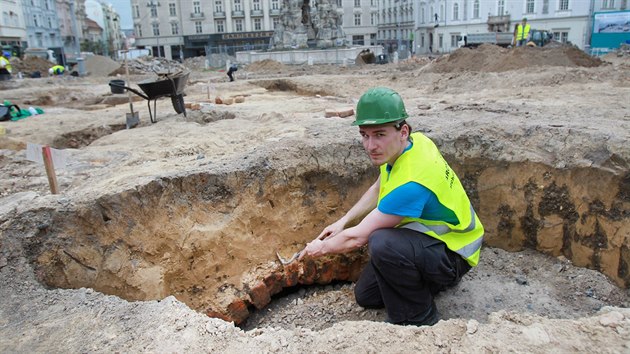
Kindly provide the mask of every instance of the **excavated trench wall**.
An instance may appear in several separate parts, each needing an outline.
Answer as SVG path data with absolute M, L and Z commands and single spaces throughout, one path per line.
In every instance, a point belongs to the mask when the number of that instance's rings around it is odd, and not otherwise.
M 324 226 L 340 217 L 375 179 L 377 170 L 367 164 L 361 146 L 322 146 L 297 166 L 279 166 L 264 158 L 238 171 L 204 172 L 161 178 L 129 190 L 65 208 L 42 209 L 20 216 L 13 225 L 33 225 L 33 232 L 16 226 L 14 231 L 22 233 L 27 253 L 36 266 L 38 278 L 49 286 L 67 288 L 88 287 L 131 300 L 160 299 L 171 294 L 199 311 L 239 323 L 246 319 L 252 307 L 261 308 L 270 303 L 270 297 L 285 288 L 297 285 L 356 279 L 367 256 L 364 251 L 315 261 L 297 262 L 284 268 L 275 259 L 275 251 L 288 256 L 316 236 Z M 485 244 L 509 250 L 531 247 L 552 255 L 564 255 L 578 265 L 599 270 L 625 288 L 630 284 L 629 264 L 630 174 L 620 175 L 605 169 L 589 168 L 557 169 L 543 164 L 528 162 L 511 163 L 478 158 L 464 159 L 446 156 L 464 184 L 486 229 Z

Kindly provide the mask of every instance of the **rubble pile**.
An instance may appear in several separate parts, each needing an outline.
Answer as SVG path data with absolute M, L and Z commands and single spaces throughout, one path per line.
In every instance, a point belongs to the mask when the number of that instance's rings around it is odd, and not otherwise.
M 206 63 L 206 57 L 204 56 L 198 56 L 196 57 L 186 58 L 183 63 L 183 66 L 189 69 L 189 70 L 200 71 L 205 69 Z
M 185 71 L 186 67 L 179 62 L 160 57 L 144 56 L 127 61 L 127 66 L 128 64 L 130 74 L 135 74 L 156 73 Z M 109 76 L 125 75 L 125 68 L 123 64 L 119 68 L 109 73 Z
M 12 57 L 10 61 L 13 68 L 13 73 L 21 72 L 25 75 L 29 75 L 34 72 L 39 72 L 43 74 L 47 73 L 48 69 L 55 65 L 55 64 L 45 59 L 38 57 L 29 57 L 22 59 L 16 57 Z

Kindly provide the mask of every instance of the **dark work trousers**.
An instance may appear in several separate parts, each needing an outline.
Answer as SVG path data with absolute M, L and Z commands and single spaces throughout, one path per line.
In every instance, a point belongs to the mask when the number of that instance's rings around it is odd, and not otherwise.
M 230 68 L 227 73 L 228 76 L 231 82 L 234 81 L 233 73 L 237 70 L 233 70 L 232 68 Z
M 355 286 L 355 297 L 358 304 L 363 307 L 370 308 L 386 308 L 389 322 L 398 323 L 416 318 L 428 312 L 433 305 L 433 296 L 442 289 L 457 284 L 461 278 L 471 267 L 462 257 L 448 249 L 443 242 L 419 232 L 413 230 L 401 228 L 388 228 L 374 231 L 370 236 L 368 245 L 370 260 L 360 276 Z

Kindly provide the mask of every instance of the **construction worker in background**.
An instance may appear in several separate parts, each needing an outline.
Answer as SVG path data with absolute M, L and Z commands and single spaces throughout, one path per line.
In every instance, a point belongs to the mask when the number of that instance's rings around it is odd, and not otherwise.
M 9 60 L 11 56 L 11 53 L 7 51 L 1 51 L 0 54 L 0 81 L 7 80 L 11 79 L 12 67 Z
M 518 47 L 526 45 L 526 44 L 529 39 L 530 26 L 527 22 L 527 18 L 523 18 L 521 24 L 517 25 L 516 34 L 516 46 Z
M 230 82 L 234 81 L 234 72 L 236 72 L 238 70 L 238 66 L 235 64 L 231 64 L 228 70 L 227 74 L 230 80 Z
M 63 75 L 65 71 L 65 69 L 63 66 L 59 65 L 56 65 L 51 68 L 48 71 L 49 76 L 54 76 Z
M 344 216 L 324 229 L 300 254 L 300 259 L 308 256 L 315 257 L 354 250 L 366 244 L 371 257 L 355 286 L 355 297 L 358 304 L 366 308 L 386 308 L 387 322 L 403 325 L 433 325 L 440 319 L 433 298 L 438 292 L 458 283 L 462 276 L 478 263 L 484 230 L 460 181 L 431 140 L 421 133 L 412 133 L 402 98 L 390 88 L 377 87 L 368 90 L 357 103 L 354 125 L 358 125 L 364 147 L 373 165 L 380 167 L 380 175 L 376 181 Z

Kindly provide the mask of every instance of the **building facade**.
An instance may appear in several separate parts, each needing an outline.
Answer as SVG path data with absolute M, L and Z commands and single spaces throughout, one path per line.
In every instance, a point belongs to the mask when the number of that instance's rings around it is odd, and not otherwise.
M 63 47 L 57 14 L 55 0 L 22 0 L 22 10 L 24 15 L 27 40 L 29 47 L 48 48 L 61 51 Z
M 235 51 L 267 49 L 276 27 L 280 22 L 281 9 L 285 0 L 218 0 L 208 1 L 194 0 L 190 1 L 170 0 L 163 1 L 149 0 L 131 0 L 136 46 L 152 48 L 154 55 L 174 59 L 219 53 L 225 53 L 233 55 Z M 348 44 L 363 45 L 376 44 L 378 19 L 378 0 L 332 0 L 338 8 L 343 8 L 343 26 Z
M 413 51 L 420 54 L 449 52 L 458 48 L 458 38 L 464 34 L 490 32 L 514 32 L 514 26 L 526 17 L 532 29 L 547 30 L 553 32 L 556 40 L 572 43 L 582 49 L 587 49 L 590 42 L 593 12 L 625 10 L 627 6 L 627 0 L 523 0 L 517 1 L 493 0 L 416 0 L 417 10 L 414 16 L 414 36 Z
M 26 42 L 27 36 L 26 31 L 26 27 L 20 2 L 16 0 L 0 0 L 0 10 L 2 17 L 0 17 L 0 45 L 16 45 L 20 47 L 26 46 Z
M 380 19 L 378 27 L 377 43 L 383 46 L 385 52 L 389 53 L 398 52 L 404 58 L 409 53 L 413 52 L 412 48 L 412 44 L 414 37 L 414 10 L 418 5 L 411 0 L 379 0 L 379 4 L 378 11 Z

